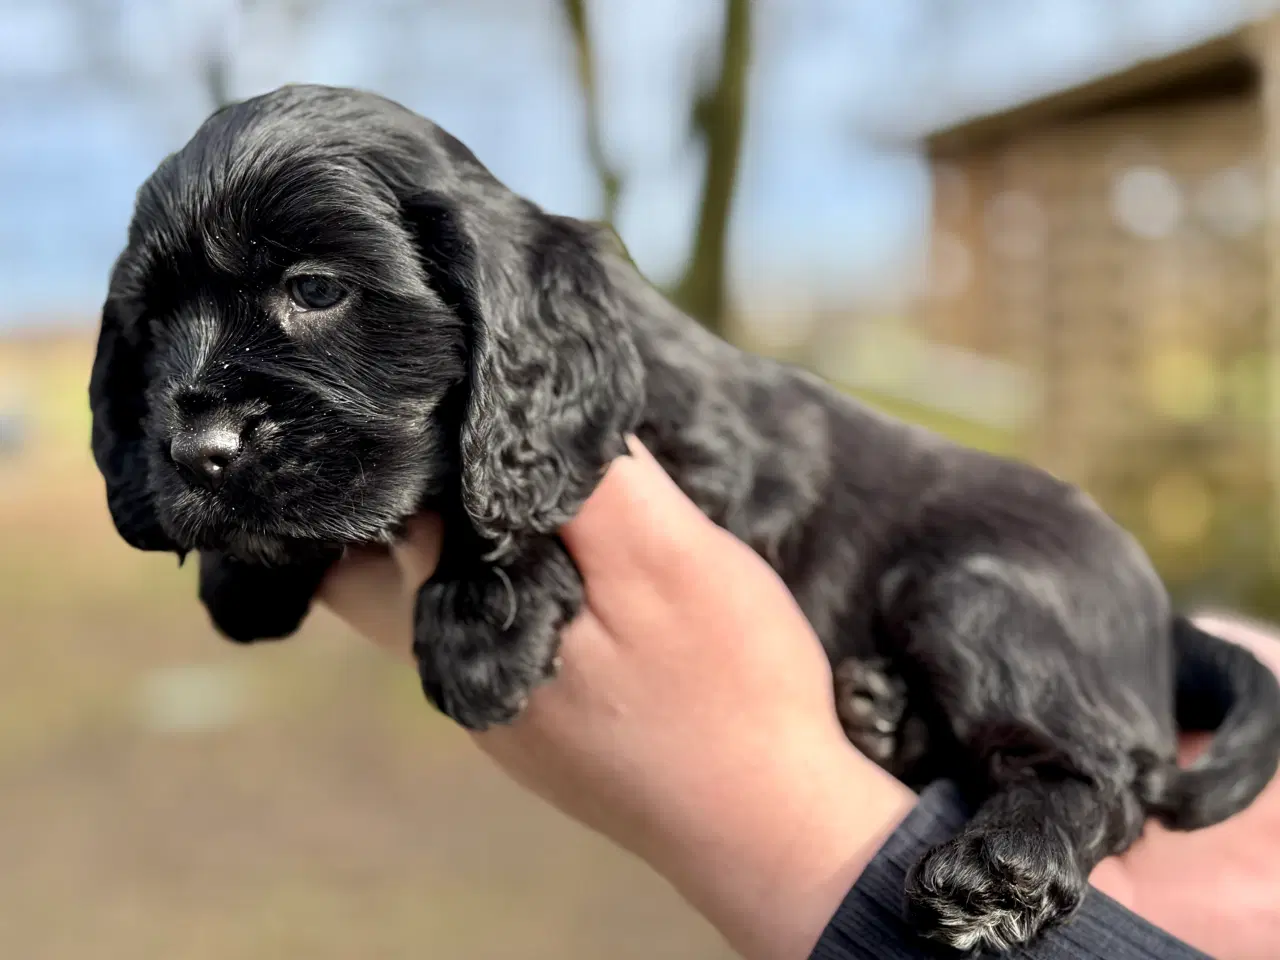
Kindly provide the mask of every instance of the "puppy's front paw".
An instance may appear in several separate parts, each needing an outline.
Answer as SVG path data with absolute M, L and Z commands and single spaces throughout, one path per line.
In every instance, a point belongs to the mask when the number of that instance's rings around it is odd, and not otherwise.
M 1086 891 L 1086 879 L 1066 838 L 1052 830 L 1038 833 L 1008 827 L 971 828 L 927 853 L 907 877 L 908 923 L 922 935 L 959 951 L 1003 952 L 1029 942 L 1045 928 L 1068 919 L 1080 904 Z
M 514 720 L 522 711 L 534 686 L 558 672 L 559 631 L 577 613 L 581 596 L 580 581 L 557 575 L 529 578 L 529 570 L 487 568 L 462 581 L 428 582 L 419 592 L 416 609 L 414 650 L 425 695 L 437 708 L 464 727 L 478 731 Z
M 199 596 L 217 630 L 230 640 L 242 644 L 285 638 L 297 630 L 309 612 L 314 594 L 338 554 L 334 552 L 308 561 L 285 566 L 269 567 L 247 563 L 222 553 L 200 552 Z

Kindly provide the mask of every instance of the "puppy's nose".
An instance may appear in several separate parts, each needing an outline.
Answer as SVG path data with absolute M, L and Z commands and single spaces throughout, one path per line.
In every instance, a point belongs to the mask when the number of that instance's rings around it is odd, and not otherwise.
M 217 425 L 191 431 L 183 431 L 171 441 L 170 452 L 172 459 L 200 482 L 215 490 L 220 486 L 242 453 L 243 445 L 239 432 L 227 426 Z

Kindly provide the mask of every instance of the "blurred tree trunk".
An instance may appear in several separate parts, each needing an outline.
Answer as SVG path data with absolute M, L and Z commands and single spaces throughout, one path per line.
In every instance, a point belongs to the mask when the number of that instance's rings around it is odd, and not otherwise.
M 590 158 L 600 183 L 603 195 L 603 220 L 616 231 L 616 215 L 622 187 L 621 176 L 610 163 L 604 148 L 600 119 L 600 107 L 593 52 L 585 0 L 560 0 L 575 44 L 579 84 L 583 95 L 587 144 Z
M 232 24 L 223 24 L 224 29 L 217 38 L 212 38 L 199 67 L 204 88 L 214 111 L 238 100 L 232 88 L 232 77 L 235 61 L 235 34 L 232 30 Z M 292 47 L 298 44 L 298 36 L 308 25 L 311 16 L 317 6 L 316 0 L 231 0 L 226 6 L 226 15 L 236 22 L 236 26 L 264 10 L 273 9 L 281 13 L 285 36 L 275 38 L 280 44 Z
M 728 0 L 721 46 L 722 54 L 717 82 L 697 95 L 691 113 L 692 126 L 705 151 L 700 209 L 691 254 L 683 274 L 671 293 L 677 304 L 716 333 L 724 332 L 728 297 L 727 256 L 728 230 L 741 153 L 751 50 L 751 19 L 750 0 Z
M 231 104 L 233 99 L 231 87 L 233 70 L 234 42 L 233 37 L 239 21 L 255 6 L 254 0 L 224 0 L 217 10 L 217 22 L 210 24 L 197 66 L 199 77 L 212 112 Z
M 229 82 L 229 66 L 226 56 L 220 52 L 210 54 L 206 59 L 202 71 L 203 82 L 213 110 L 217 110 L 231 103 L 231 96 Z

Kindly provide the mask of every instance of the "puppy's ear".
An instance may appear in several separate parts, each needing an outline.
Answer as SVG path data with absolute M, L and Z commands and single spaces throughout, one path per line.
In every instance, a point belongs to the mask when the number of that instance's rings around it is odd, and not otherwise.
M 105 480 L 108 505 L 114 524 L 124 540 L 139 550 L 181 552 L 161 527 L 147 483 L 148 467 L 142 446 L 143 423 L 146 413 L 145 331 L 139 330 L 130 300 L 118 293 L 114 283 L 102 310 L 101 325 L 89 387 L 89 397 L 92 414 L 92 449 L 97 465 Z
M 575 513 L 594 488 L 608 463 L 625 451 L 625 434 L 636 427 L 643 401 L 643 370 L 626 315 L 627 277 L 615 239 L 600 226 L 544 213 L 512 195 L 501 198 L 502 207 L 461 204 L 440 195 L 420 194 L 409 205 L 429 283 L 470 322 L 470 390 L 460 437 L 464 506 L 476 528 L 502 552 L 518 534 L 553 533 Z

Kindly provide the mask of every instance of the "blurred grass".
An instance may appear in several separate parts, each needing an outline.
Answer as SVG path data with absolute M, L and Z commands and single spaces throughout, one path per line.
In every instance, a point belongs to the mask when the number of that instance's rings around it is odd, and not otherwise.
M 87 379 L 93 344 L 89 338 L 0 341 L 0 407 L 18 403 L 29 420 L 28 444 L 17 458 L 0 459 L 0 943 L 0 955 L 30 960 L 162 958 L 166 960 L 412 958 L 729 957 L 712 931 L 646 869 L 507 784 L 460 733 L 425 706 L 414 676 L 364 645 L 321 610 L 288 642 L 241 650 L 215 636 L 194 596 L 193 566 L 131 550 L 114 534 L 88 449 Z M 142 709 L 147 682 L 171 667 L 207 668 L 213 678 L 236 687 L 241 706 L 224 726 L 183 734 L 156 729 Z

